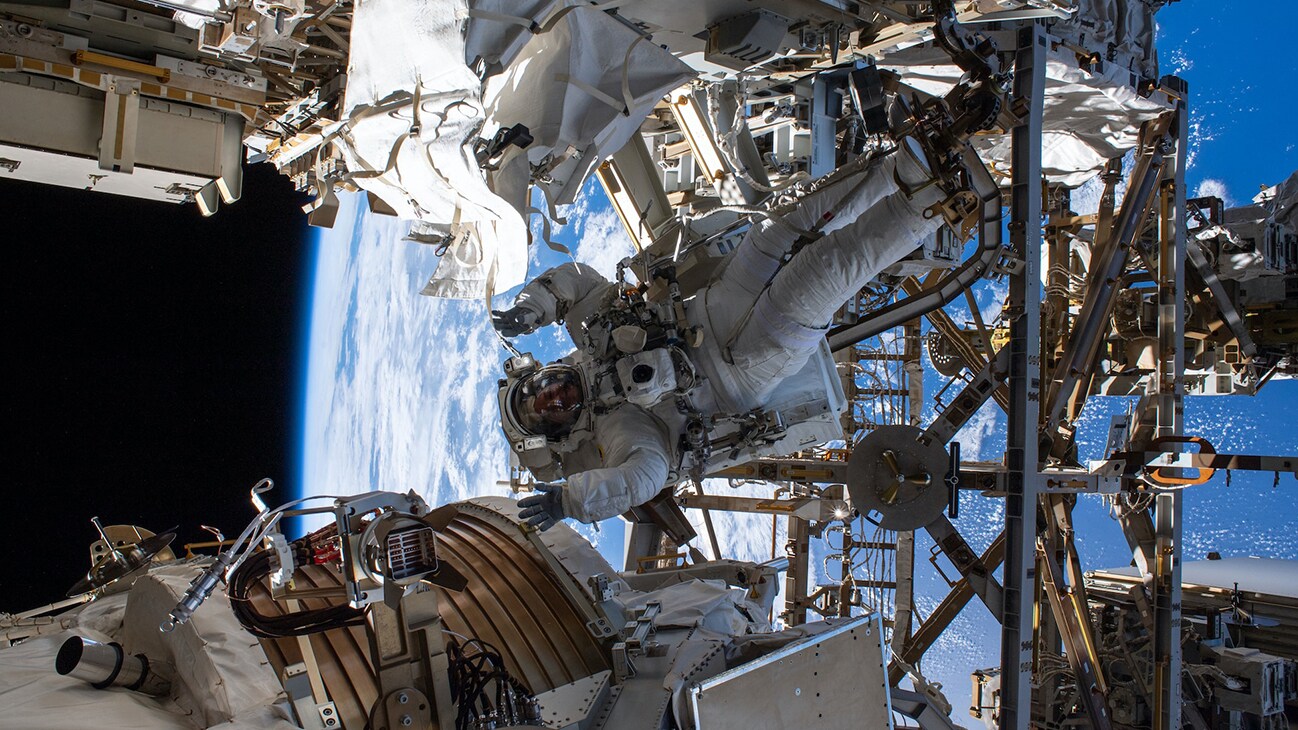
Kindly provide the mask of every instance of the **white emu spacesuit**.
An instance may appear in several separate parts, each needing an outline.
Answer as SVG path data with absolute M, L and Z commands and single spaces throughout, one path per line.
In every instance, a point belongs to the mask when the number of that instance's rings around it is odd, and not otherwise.
M 819 419 L 818 441 L 842 437 L 837 418 L 844 405 L 832 361 L 823 336 L 834 311 L 884 269 L 906 256 L 942 224 L 942 217 L 925 211 L 945 196 L 932 182 L 918 147 L 905 139 L 897 151 L 811 193 L 790 213 L 757 221 L 702 289 L 680 301 L 685 321 L 671 323 L 668 336 L 647 347 L 638 326 L 619 326 L 607 313 L 625 300 L 624 287 L 609 282 L 588 266 L 568 263 L 545 272 L 523 288 L 511 310 L 493 313 L 494 324 L 507 337 L 563 322 L 579 349 L 557 363 L 541 368 L 527 356 L 505 364 L 511 378 L 501 389 L 502 422 L 515 452 L 539 480 L 538 494 L 520 500 L 525 518 L 543 528 L 565 516 L 591 522 L 624 513 L 686 475 L 699 476 L 740 459 L 795 451 L 808 442 L 785 439 L 802 420 Z M 692 333 L 693 337 L 672 337 L 677 330 Z

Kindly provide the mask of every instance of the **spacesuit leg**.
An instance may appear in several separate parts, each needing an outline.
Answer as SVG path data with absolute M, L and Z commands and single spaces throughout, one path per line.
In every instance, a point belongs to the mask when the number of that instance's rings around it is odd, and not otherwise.
M 785 378 L 801 369 L 824 335 L 826 325 L 836 310 L 882 270 L 907 255 L 926 237 L 934 234 L 943 222 L 940 215 L 925 218 L 924 209 L 941 198 L 941 192 L 931 188 L 909 199 L 904 192 L 893 193 L 849 224 L 807 246 L 778 271 L 767 290 L 762 292 L 738 333 L 733 336 L 730 352 L 737 376 L 751 388 L 759 401 Z
M 717 284 L 724 293 L 721 297 L 743 299 L 748 295 L 745 304 L 749 304 L 771 279 L 799 237 L 813 229 L 820 222 L 819 233 L 826 234 L 846 225 L 898 188 L 893 176 L 896 160 L 894 155 L 872 162 L 861 171 L 850 175 L 800 200 L 796 209 L 782 216 L 761 220 L 754 224 L 741 243 L 729 258 Z

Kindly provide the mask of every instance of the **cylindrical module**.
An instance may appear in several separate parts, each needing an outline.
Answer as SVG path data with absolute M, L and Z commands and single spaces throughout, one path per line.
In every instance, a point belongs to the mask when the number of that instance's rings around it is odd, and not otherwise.
M 64 642 L 56 658 L 55 667 L 58 674 L 83 680 L 100 689 L 117 686 L 155 696 L 167 695 L 170 689 L 170 682 L 150 670 L 149 660 L 143 654 L 129 655 L 115 642 L 104 644 L 77 635 Z

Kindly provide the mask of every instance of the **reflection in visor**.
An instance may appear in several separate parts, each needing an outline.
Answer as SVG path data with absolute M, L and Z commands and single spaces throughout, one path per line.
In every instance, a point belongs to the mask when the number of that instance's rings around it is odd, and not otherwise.
M 570 433 L 580 414 L 583 406 L 583 397 L 580 378 L 575 368 L 562 365 L 550 365 L 526 377 L 512 395 L 510 404 L 515 420 L 522 429 L 533 435 L 542 435 L 550 439 L 561 439 Z

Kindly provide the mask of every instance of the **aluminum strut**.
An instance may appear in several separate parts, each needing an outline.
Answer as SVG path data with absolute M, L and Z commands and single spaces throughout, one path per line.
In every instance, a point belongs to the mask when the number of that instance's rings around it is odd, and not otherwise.
M 1023 263 L 1019 270 L 1011 274 L 1007 309 L 1010 314 L 1009 375 L 1010 406 L 1006 431 L 1005 561 L 1002 570 L 1004 605 L 1001 638 L 1001 713 L 997 724 L 1000 730 L 1023 730 L 1031 726 L 1036 612 L 1035 589 L 1037 502 L 1040 485 L 1039 431 L 1041 328 L 1041 155 L 1047 40 L 1040 22 L 1020 29 L 1015 60 L 1013 101 L 1022 121 L 1011 130 L 1011 242 L 1015 257 Z
M 1002 347 L 973 377 L 965 387 L 933 421 L 918 439 L 927 443 L 935 440 L 940 443 L 946 443 L 978 412 L 987 400 L 999 390 L 1008 370 L 1010 352 L 1007 348 Z
M 955 583 L 952 589 L 939 605 L 916 630 L 888 666 L 889 683 L 894 686 L 906 675 L 902 663 L 915 665 L 975 595 L 969 580 L 961 579 Z M 1002 531 L 979 557 L 979 561 L 987 574 L 993 573 L 1001 564 L 1004 558 L 1005 536 Z
M 1221 312 L 1221 319 L 1238 341 L 1240 352 L 1246 356 L 1251 357 L 1257 353 L 1257 345 L 1253 342 L 1251 334 L 1240 313 L 1204 253 L 1199 243 L 1195 241 L 1186 245 L 1186 251 L 1195 271 L 1212 295 Z
M 998 622 L 1003 621 L 1003 588 L 992 574 L 995 569 L 990 569 L 974 552 L 945 515 L 940 515 L 924 527 L 938 547 L 950 560 L 973 591 L 983 602 Z
M 1049 526 L 1040 539 L 1039 563 L 1042 568 L 1042 584 L 1065 646 L 1067 659 L 1076 679 L 1078 695 L 1093 730 L 1108 730 L 1111 726 L 1106 704 L 1107 686 L 1092 636 L 1088 618 L 1085 586 L 1078 563 L 1071 516 L 1071 507 L 1062 494 L 1046 496 L 1040 503 Z M 1062 564 L 1057 560 L 1060 554 L 1063 558 Z
M 1147 219 L 1154 199 L 1154 192 L 1162 171 L 1168 141 L 1165 135 L 1167 118 L 1147 123 L 1144 150 L 1137 160 L 1132 182 L 1115 225 L 1116 235 L 1108 237 L 1105 250 L 1094 261 L 1099 264 L 1089 277 L 1088 295 L 1076 320 L 1077 329 L 1047 388 L 1044 409 L 1049 430 L 1053 432 L 1084 374 L 1090 372 L 1116 303 L 1119 280 L 1128 258 L 1127 253 Z
M 941 333 L 950 344 L 951 348 L 971 373 L 977 373 L 986 367 L 988 359 L 995 359 L 996 355 L 991 353 L 985 354 L 980 351 L 960 335 L 959 328 L 951 317 L 943 309 L 935 309 L 926 313 L 926 317 L 934 329 Z M 1004 386 L 1002 377 L 991 395 L 1004 411 L 1008 412 L 1009 404 L 1008 389 Z M 913 276 L 902 283 L 902 290 L 909 296 L 918 296 L 923 290 L 922 286 Z M 990 339 L 984 336 L 984 341 L 990 342 Z

